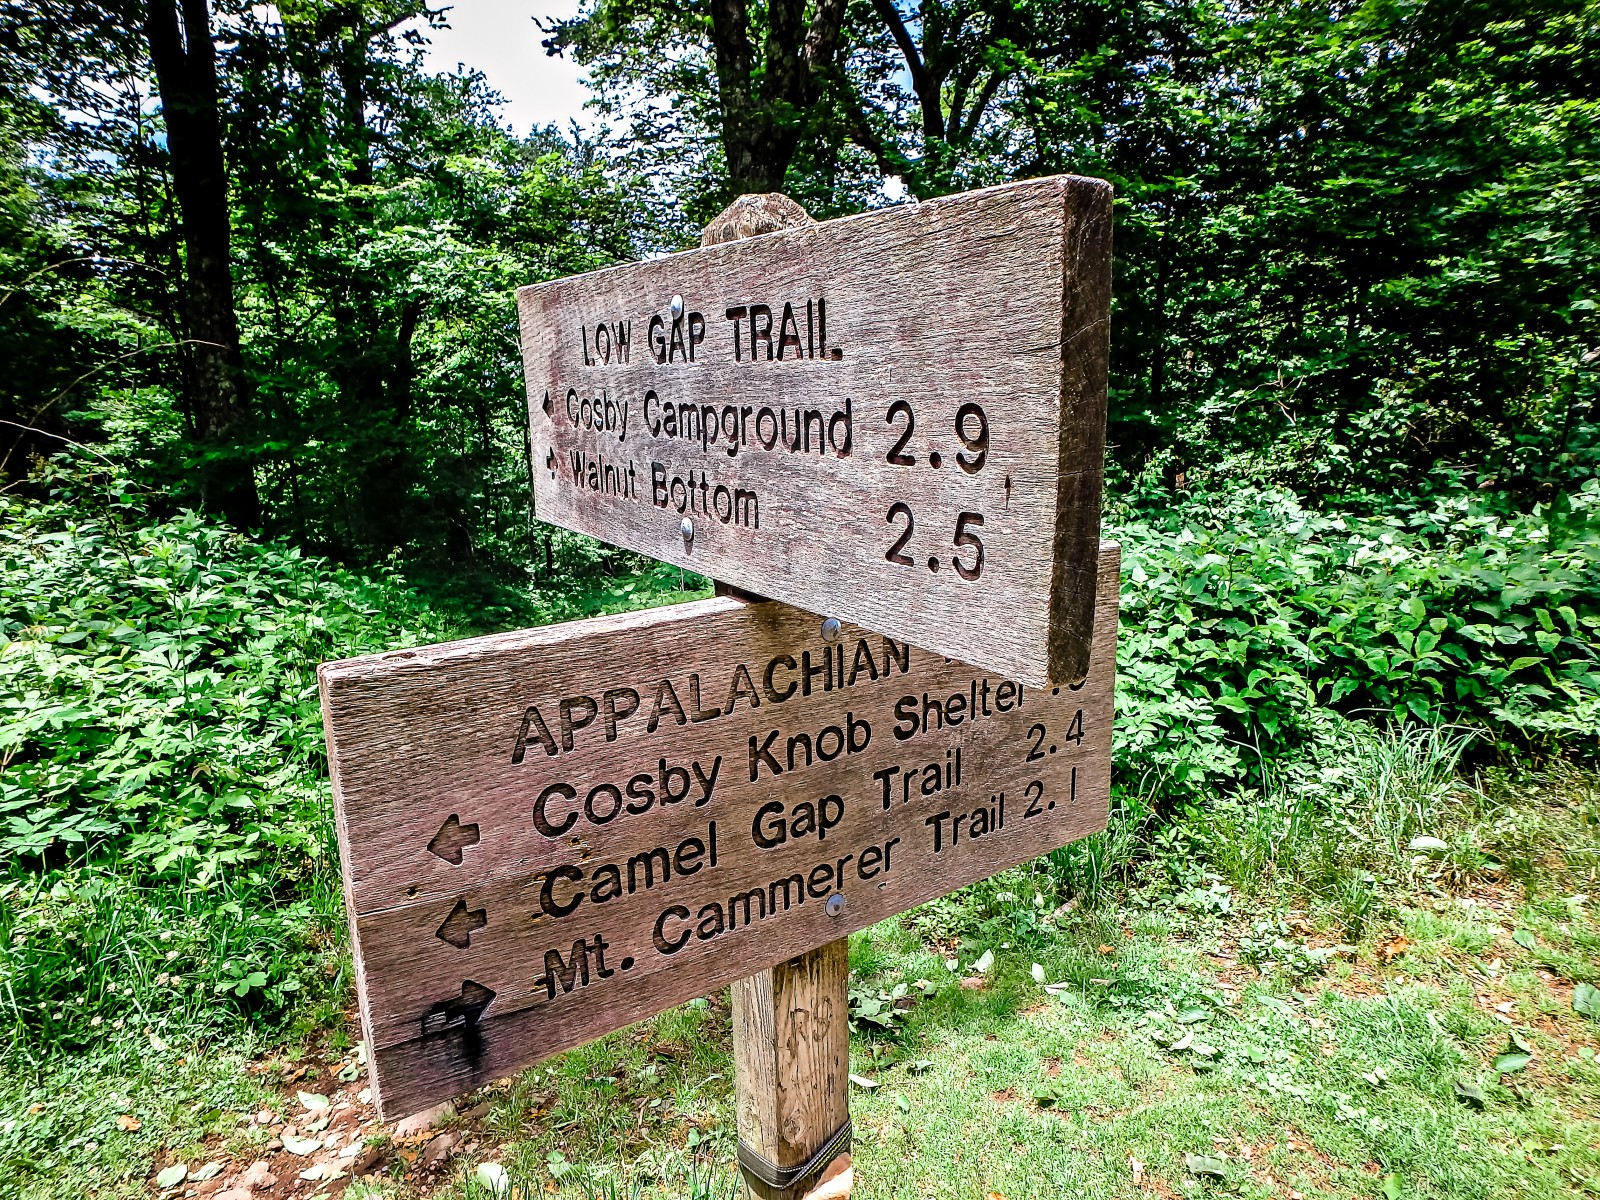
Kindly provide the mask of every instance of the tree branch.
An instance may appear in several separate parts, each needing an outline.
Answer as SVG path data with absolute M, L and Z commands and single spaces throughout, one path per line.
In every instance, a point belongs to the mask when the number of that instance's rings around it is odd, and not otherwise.
M 893 0 L 873 0 L 873 7 L 887 27 L 905 59 L 922 112 L 924 138 L 940 139 L 943 129 L 943 113 L 938 81 L 930 73 Z

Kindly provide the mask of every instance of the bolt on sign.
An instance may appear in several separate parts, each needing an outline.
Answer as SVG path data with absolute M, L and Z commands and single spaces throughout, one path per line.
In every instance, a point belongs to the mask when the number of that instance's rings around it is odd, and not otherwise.
M 1104 828 L 1107 817 L 1119 554 L 1101 547 L 1092 652 L 1082 684 L 1037 686 L 977 669 L 855 625 L 829 622 L 781 603 L 729 597 L 325 664 L 319 674 L 364 1032 L 379 1109 L 388 1120 L 448 1098 Z
M 1109 300 L 1111 190 L 1103 181 L 1053 176 L 773 233 L 523 288 L 519 296 L 536 510 L 543 519 L 814 612 L 822 612 L 1036 687 L 1082 679 L 1090 650 L 1102 480 Z

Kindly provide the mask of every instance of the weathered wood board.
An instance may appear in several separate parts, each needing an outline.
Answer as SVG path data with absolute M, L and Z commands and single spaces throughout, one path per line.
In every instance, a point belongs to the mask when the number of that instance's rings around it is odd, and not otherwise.
M 1099 556 L 1099 601 L 1089 673 L 1082 685 L 1031 688 L 846 624 L 830 642 L 818 617 L 774 601 L 751 603 L 727 597 L 323 665 L 320 681 L 363 1023 L 380 1111 L 393 1119 L 799 954 L 1103 827 L 1107 815 L 1119 556 L 1109 544 Z
M 523 288 L 519 297 L 536 511 L 541 518 L 732 584 L 1038 686 L 1081 680 L 1089 652 L 1101 499 L 1109 300 L 1111 191 L 1097 180 L 1053 176 L 779 232 Z

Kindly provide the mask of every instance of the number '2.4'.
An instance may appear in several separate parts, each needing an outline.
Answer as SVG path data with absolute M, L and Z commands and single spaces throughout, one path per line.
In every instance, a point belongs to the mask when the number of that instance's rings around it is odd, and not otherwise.
M 954 432 L 964 448 L 955 455 L 956 463 L 965 474 L 976 474 L 985 465 L 989 443 L 989 427 L 986 414 L 979 404 L 968 402 L 961 405 L 955 415 Z M 963 580 L 972 581 L 980 577 L 984 562 L 984 546 L 976 531 L 984 526 L 984 516 L 975 512 L 958 512 L 952 543 L 958 551 L 971 549 L 971 561 L 963 561 L 959 553 L 950 556 L 950 565 Z M 905 399 L 897 399 L 889 407 L 885 420 L 891 427 L 902 417 L 905 424 L 895 443 L 886 453 L 886 462 L 897 466 L 915 466 L 917 459 L 905 450 L 915 431 L 915 415 L 911 406 Z M 908 504 L 897 500 L 888 511 L 885 521 L 892 526 L 903 520 L 903 527 L 884 555 L 887 562 L 915 567 L 915 559 L 904 551 L 914 534 L 916 520 Z M 944 460 L 936 449 L 928 455 L 929 466 L 938 469 Z M 936 554 L 927 559 L 928 570 L 936 573 L 941 563 Z

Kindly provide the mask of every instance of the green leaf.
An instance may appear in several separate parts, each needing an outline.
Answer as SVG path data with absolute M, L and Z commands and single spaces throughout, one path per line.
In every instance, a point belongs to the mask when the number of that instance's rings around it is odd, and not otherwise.
M 1452 1082 L 1452 1089 L 1457 1099 L 1476 1109 L 1482 1109 L 1486 1103 L 1486 1096 L 1482 1089 L 1476 1082 L 1459 1080 Z
M 1512 935 L 1512 940 L 1521 947 L 1532 952 L 1537 948 L 1538 942 L 1536 935 L 1527 929 L 1516 929 Z
M 1596 1020 L 1600 1020 L 1600 990 L 1585 982 L 1580 982 L 1575 986 L 1572 1004 L 1575 1011 Z
M 1380 1191 L 1386 1200 L 1399 1200 L 1403 1193 L 1403 1183 L 1400 1175 L 1395 1172 L 1390 1172 L 1382 1178 L 1379 1184 Z
M 328 1097 L 320 1094 L 298 1091 L 297 1096 L 302 1106 L 311 1111 L 318 1112 L 328 1109 L 330 1103 Z
M 864 1089 L 869 1090 L 875 1089 L 879 1086 L 879 1082 L 870 1078 L 853 1073 L 850 1073 L 848 1077 L 850 1082 Z
M 156 1181 L 159 1188 L 166 1189 L 173 1188 L 185 1181 L 188 1176 L 188 1169 L 185 1163 L 177 1163 L 163 1169 L 157 1174 Z
M 1225 1175 L 1225 1160 L 1217 1156 L 1190 1154 L 1186 1153 L 1184 1159 L 1186 1169 L 1193 1175 L 1222 1179 Z
M 490 1192 L 491 1196 L 498 1197 L 506 1196 L 510 1190 L 510 1180 L 507 1170 L 502 1164 L 495 1162 L 484 1162 L 479 1164 L 475 1172 L 478 1182 Z
M 322 1148 L 322 1142 L 318 1139 L 291 1135 L 282 1137 L 284 1149 L 294 1155 L 304 1157 L 315 1153 Z
M 1534 1055 L 1523 1051 L 1507 1050 L 1498 1054 L 1494 1060 L 1493 1066 L 1496 1071 L 1503 1074 L 1519 1071 L 1528 1065 Z

